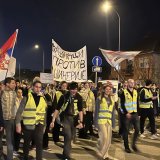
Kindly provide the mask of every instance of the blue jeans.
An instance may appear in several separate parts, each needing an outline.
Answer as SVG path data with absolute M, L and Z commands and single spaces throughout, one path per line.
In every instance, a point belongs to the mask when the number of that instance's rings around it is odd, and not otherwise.
M 3 142 L 2 141 L 4 132 L 2 131 L 0 131 L 0 158 L 1 160 L 1 156 L 3 155 Z
M 15 124 L 15 120 L 4 120 L 4 127 L 6 131 L 6 136 L 7 150 L 7 160 L 12 160 L 13 158 L 13 153 L 14 139 Z

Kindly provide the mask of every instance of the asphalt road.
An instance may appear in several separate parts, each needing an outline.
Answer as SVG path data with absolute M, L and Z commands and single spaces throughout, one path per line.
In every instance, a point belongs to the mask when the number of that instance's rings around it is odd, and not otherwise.
M 122 140 L 119 138 L 113 138 L 111 147 L 110 148 L 109 152 L 110 158 L 117 160 L 160 160 L 160 135 L 158 139 L 159 140 L 151 140 L 150 138 L 150 134 L 148 134 L 146 138 L 139 138 L 137 145 L 140 151 L 139 153 L 135 153 L 133 152 L 129 154 L 124 152 L 124 148 Z M 77 160 L 97 160 L 96 153 L 97 138 L 94 137 L 90 139 L 77 139 L 77 142 L 74 144 L 72 144 L 72 157 Z M 53 150 L 49 151 L 43 151 L 43 158 L 47 160 L 57 160 L 62 159 L 63 141 L 63 137 L 61 137 L 62 141 L 57 145 L 56 145 L 51 141 L 50 140 L 49 147 Z M 30 153 L 31 158 L 29 159 L 34 159 L 35 157 L 35 150 L 31 150 Z M 160 128 L 160 118 L 157 122 L 158 127 Z M 4 153 L 6 153 L 6 146 L 4 146 Z M 132 136 L 133 135 L 130 135 L 130 141 Z M 22 150 L 20 150 L 20 153 L 22 153 Z M 18 159 L 22 159 L 20 158 L 15 158 Z M 159 132 L 160 134 L 160 131 L 158 131 Z

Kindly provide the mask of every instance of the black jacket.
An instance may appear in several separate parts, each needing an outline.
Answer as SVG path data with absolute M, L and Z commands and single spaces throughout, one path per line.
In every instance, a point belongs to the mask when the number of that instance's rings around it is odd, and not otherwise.
M 69 90 L 66 94 L 61 96 L 58 102 L 56 109 L 59 110 L 60 110 L 63 105 L 68 101 L 69 102 L 65 111 L 63 111 L 67 114 L 69 110 L 70 104 L 70 99 L 69 101 L 70 97 L 70 93 Z M 78 110 L 79 112 L 83 110 L 82 98 L 80 94 L 78 92 L 73 98 L 74 100 L 78 100 L 77 103 Z

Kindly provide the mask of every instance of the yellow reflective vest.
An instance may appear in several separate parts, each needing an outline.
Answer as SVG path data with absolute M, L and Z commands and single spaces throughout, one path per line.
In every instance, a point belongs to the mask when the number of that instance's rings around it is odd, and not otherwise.
M 140 101 L 139 107 L 142 108 L 153 108 L 153 102 L 152 101 L 148 102 L 142 102 Z M 152 90 L 149 90 L 145 88 L 144 87 L 141 91 L 141 92 L 144 91 L 145 93 L 145 99 L 148 99 L 153 97 L 153 95 L 151 91 Z
M 78 102 L 78 100 L 76 99 L 74 99 L 74 115 L 77 115 L 79 113 L 77 104 Z M 67 107 L 69 103 L 69 100 L 66 101 L 68 102 L 65 102 L 60 111 L 60 113 L 66 110 Z
M 106 102 L 106 98 L 101 98 L 103 99 L 99 101 L 101 101 L 100 104 L 98 114 L 98 124 L 106 124 L 107 123 L 111 125 L 113 123 L 111 122 L 113 109 L 115 102 L 114 103 L 112 96 L 111 98 L 111 104 L 109 107 L 107 101 Z
M 136 90 L 134 88 L 133 93 L 133 98 L 131 95 L 128 91 L 127 89 L 124 89 L 125 103 L 126 104 L 124 104 L 126 109 L 128 113 L 137 112 L 137 102 L 138 94 Z
M 56 91 L 56 96 L 57 104 L 59 100 L 62 95 L 63 95 L 61 91 Z
M 29 92 L 28 97 L 28 99 L 24 110 L 22 114 L 23 120 L 23 124 L 26 125 L 35 125 L 40 123 L 40 124 L 44 125 L 45 123 L 45 117 L 47 105 L 45 100 L 44 97 L 41 96 L 40 99 L 38 106 L 36 106 L 34 99 L 31 92 L 30 94 Z

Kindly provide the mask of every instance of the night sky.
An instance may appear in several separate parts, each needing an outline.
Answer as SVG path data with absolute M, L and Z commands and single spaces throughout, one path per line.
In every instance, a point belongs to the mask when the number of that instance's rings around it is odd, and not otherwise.
M 85 45 L 87 46 L 88 55 L 88 63 L 91 64 L 92 57 L 96 55 L 102 56 L 98 48 L 100 47 L 107 49 L 118 50 L 118 18 L 115 12 L 111 11 L 108 15 L 100 11 L 100 5 L 104 0 L 9 0 L 1 0 L 0 5 L 0 44 L 1 46 L 18 27 L 19 31 L 17 42 L 13 56 L 17 58 L 17 62 L 20 63 L 22 68 L 28 68 L 34 70 L 42 70 L 42 49 L 45 53 L 45 68 L 51 68 L 51 40 L 54 39 L 64 50 L 75 51 L 81 48 Z M 121 50 L 131 50 L 142 41 L 147 34 L 156 33 L 160 33 L 160 4 L 159 0 L 112 0 L 114 7 L 120 15 L 121 19 Z M 42 47 L 37 51 L 33 49 L 34 44 L 39 43 Z M 105 60 L 102 64 L 106 64 Z

